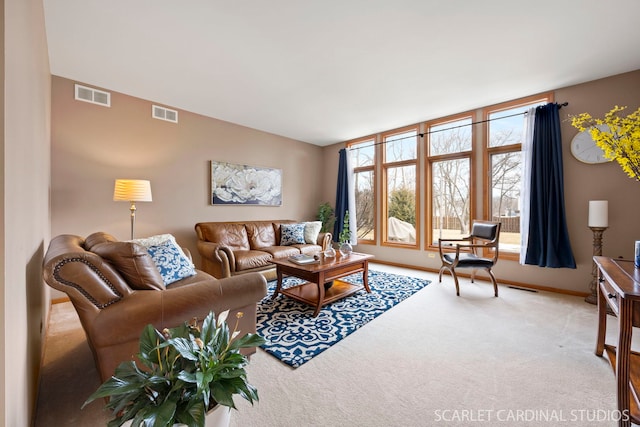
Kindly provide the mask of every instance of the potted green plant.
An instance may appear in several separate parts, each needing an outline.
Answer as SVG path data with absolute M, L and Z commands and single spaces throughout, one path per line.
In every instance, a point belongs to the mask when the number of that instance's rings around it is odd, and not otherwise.
M 328 202 L 325 202 L 318 207 L 317 218 L 322 223 L 321 232 L 327 232 L 331 231 L 335 218 L 334 217 L 334 210 Z
M 340 243 L 339 249 L 340 253 L 344 256 L 349 256 L 353 250 L 351 243 L 350 244 L 351 238 L 350 222 L 348 209 L 345 213 L 343 221 L 343 227 L 339 235 L 339 245 Z
M 219 314 L 217 321 L 213 312 L 209 313 L 200 326 L 194 321 L 160 332 L 151 325 L 146 326 L 140 338 L 140 350 L 138 358 L 143 367 L 138 367 L 136 361 L 123 362 L 116 368 L 114 376 L 107 380 L 88 398 L 83 407 L 95 399 L 108 397 L 107 408 L 113 411 L 115 418 L 108 423 L 109 427 L 120 426 L 131 420 L 131 426 L 171 426 L 178 424 L 205 427 L 205 414 L 215 407 L 215 411 L 224 410 L 227 424 L 229 408 L 234 408 L 233 395 L 238 394 L 251 403 L 258 400 L 258 390 L 248 383 L 245 368 L 249 360 L 239 349 L 259 346 L 266 342 L 259 334 L 249 334 L 239 337 L 238 321 L 231 334 L 226 320 L 228 315 L 228 310 Z M 238 320 L 243 313 L 238 313 Z

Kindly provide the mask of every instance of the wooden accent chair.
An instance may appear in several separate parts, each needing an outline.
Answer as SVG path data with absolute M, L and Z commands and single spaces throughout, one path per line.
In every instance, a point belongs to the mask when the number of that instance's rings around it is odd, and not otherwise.
M 457 239 L 438 239 L 439 251 L 440 257 L 442 261 L 442 265 L 439 271 L 439 282 L 442 282 L 442 273 L 446 270 L 450 272 L 454 279 L 457 297 L 460 295 L 458 279 L 456 273 L 456 269 L 467 268 L 472 268 L 471 281 L 473 283 L 476 269 L 482 269 L 486 270 L 490 277 L 493 284 L 495 297 L 498 297 L 498 289 L 496 280 L 491 270 L 498 260 L 498 247 L 501 223 L 499 222 L 474 220 L 470 236 Z M 449 247 L 455 247 L 455 253 L 443 250 Z

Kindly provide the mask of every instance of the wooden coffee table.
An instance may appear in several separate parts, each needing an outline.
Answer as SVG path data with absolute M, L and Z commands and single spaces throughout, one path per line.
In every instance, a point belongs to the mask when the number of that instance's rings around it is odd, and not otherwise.
M 364 289 L 369 293 L 371 292 L 368 283 L 368 261 L 373 255 L 352 252 L 348 257 L 342 257 L 338 254 L 333 258 L 325 258 L 322 254 L 319 261 L 313 264 L 299 265 L 286 259 L 270 261 L 276 265 L 277 277 L 277 286 L 272 297 L 273 300 L 280 293 L 288 297 L 315 307 L 314 318 L 318 315 L 322 306 L 346 297 Z M 302 284 L 282 289 L 282 280 L 284 275 L 289 275 L 308 281 Z M 362 284 L 355 285 L 338 279 L 362 271 Z M 324 283 L 333 282 L 332 286 L 325 290 Z

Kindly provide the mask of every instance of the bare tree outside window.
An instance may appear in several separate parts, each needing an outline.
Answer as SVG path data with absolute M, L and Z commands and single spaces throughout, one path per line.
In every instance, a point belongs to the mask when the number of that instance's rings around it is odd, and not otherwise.
M 472 149 L 471 123 L 472 125 L 471 117 L 465 119 L 455 121 L 429 127 L 429 155 L 433 156 L 451 154 L 465 152 L 470 152 Z
M 391 135 L 385 139 L 385 163 L 391 163 L 406 160 L 413 160 L 417 158 L 417 132 L 415 131 L 408 132 Z
M 508 152 L 510 153 L 496 154 L 491 156 L 492 186 L 492 207 L 493 217 L 511 217 L 518 216 L 520 212 L 519 200 L 520 196 L 522 172 L 521 154 L 517 152 Z
M 375 143 L 375 139 L 367 139 L 362 141 L 349 145 L 349 153 L 351 157 L 351 163 L 354 169 L 354 179 L 356 210 L 356 232 L 358 240 L 375 241 L 375 194 L 374 187 Z
M 470 162 L 468 158 L 432 162 L 432 208 L 433 242 L 436 243 L 438 238 L 456 238 L 468 235 L 470 220 Z
M 490 219 L 501 222 L 500 251 L 519 253 L 521 240 L 520 220 L 521 206 L 520 196 L 523 183 L 522 144 L 524 128 L 525 112 L 533 106 L 545 104 L 548 100 L 544 99 L 488 113 L 488 131 L 489 171 L 491 179 L 490 206 Z
M 367 240 L 374 240 L 375 236 L 375 218 L 374 179 L 374 174 L 372 170 L 355 173 L 355 188 L 357 231 L 357 235 L 358 239 Z
M 432 243 L 436 244 L 439 238 L 455 238 L 468 235 L 469 231 L 471 210 L 470 201 L 471 166 L 470 159 L 472 147 L 472 136 L 471 117 L 435 125 L 429 127 L 429 157 L 436 157 L 431 162 L 431 181 Z

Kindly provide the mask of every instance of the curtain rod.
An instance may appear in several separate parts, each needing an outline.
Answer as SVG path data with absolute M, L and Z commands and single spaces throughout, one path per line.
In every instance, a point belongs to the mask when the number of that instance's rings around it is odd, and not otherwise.
M 472 122 L 468 124 L 453 126 L 424 133 L 418 133 L 417 136 L 424 137 L 425 135 L 439 132 L 458 128 L 480 124 L 496 120 L 522 115 L 526 115 L 527 111 L 524 112 L 512 114 L 491 119 L 488 119 L 480 121 Z M 412 138 L 415 136 L 409 136 L 401 138 L 383 141 L 375 143 L 362 147 L 357 147 L 349 148 L 349 150 L 354 150 L 366 148 L 374 146 L 381 144 L 385 144 L 391 142 L 400 141 L 406 139 Z M 561 108 L 564 106 L 568 106 L 568 102 L 563 102 L 565 103 L 559 104 L 555 103 Z

